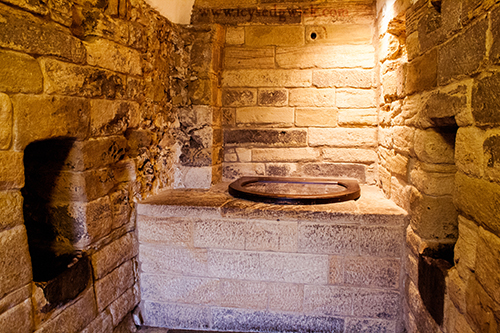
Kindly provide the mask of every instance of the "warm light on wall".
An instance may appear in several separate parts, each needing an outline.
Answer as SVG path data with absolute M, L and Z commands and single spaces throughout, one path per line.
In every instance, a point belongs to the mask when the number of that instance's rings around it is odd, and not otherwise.
M 191 16 L 192 8 L 195 0 L 146 0 L 149 4 L 167 18 L 174 23 L 181 24 L 189 24 Z

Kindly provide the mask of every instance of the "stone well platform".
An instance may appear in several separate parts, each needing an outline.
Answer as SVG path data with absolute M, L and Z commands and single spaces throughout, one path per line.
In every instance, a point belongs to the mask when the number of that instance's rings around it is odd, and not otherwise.
M 407 221 L 406 212 L 384 197 L 378 188 L 362 185 L 361 198 L 356 201 L 318 205 L 276 205 L 252 202 L 231 197 L 227 192 L 227 184 L 220 184 L 208 190 L 168 190 L 138 204 L 137 228 L 140 245 L 139 252 L 142 314 L 145 326 L 203 330 L 261 332 L 402 332 L 402 302 L 401 298 L 404 231 Z

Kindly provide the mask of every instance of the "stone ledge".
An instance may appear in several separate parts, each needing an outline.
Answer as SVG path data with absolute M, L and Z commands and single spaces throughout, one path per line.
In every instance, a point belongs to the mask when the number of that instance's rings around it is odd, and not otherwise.
M 252 218 L 278 220 L 299 220 L 333 222 L 340 220 L 344 223 L 356 223 L 370 225 L 405 225 L 407 213 L 390 200 L 385 197 L 380 189 L 373 186 L 361 185 L 361 196 L 358 200 L 337 203 L 316 205 L 280 205 L 268 204 L 233 198 L 227 191 L 228 183 L 220 183 L 207 190 L 166 190 L 139 203 L 137 208 L 139 215 L 155 217 L 171 217 L 175 216 L 198 217 L 202 214 L 206 217 L 217 218 L 227 217 L 234 218 Z

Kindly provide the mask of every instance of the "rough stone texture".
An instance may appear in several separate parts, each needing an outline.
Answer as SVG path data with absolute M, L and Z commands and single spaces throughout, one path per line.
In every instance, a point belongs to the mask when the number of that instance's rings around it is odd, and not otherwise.
M 500 97 L 495 93 L 500 87 L 500 73 L 486 73 L 476 80 L 473 88 L 472 101 L 472 112 L 475 120 L 478 126 L 496 126 L 500 125 L 500 117 L 498 114 L 498 110 L 500 106 Z
M 0 91 L 10 93 L 37 93 L 42 91 L 42 74 L 38 62 L 30 56 L 16 52 L 2 50 L 0 53 L 0 61 L 3 65 L 0 69 Z
M 255 252 L 216 250 L 209 250 L 208 255 L 208 272 L 210 277 L 233 279 L 254 280 L 259 280 L 262 274 L 260 262 L 259 254 Z
M 21 189 L 24 185 L 25 179 L 24 175 L 23 158 L 23 154 L 18 152 L 8 151 L 0 151 L 0 189 L 3 190 Z
M 75 137 L 79 139 L 84 139 L 89 135 L 90 107 L 88 101 L 83 99 L 67 97 L 55 97 L 28 95 L 16 95 L 12 97 L 15 118 L 14 127 L 14 147 L 17 149 L 23 149 L 30 143 L 35 141 L 61 137 Z
M 288 106 L 288 91 L 284 89 L 259 89 L 258 96 L 258 105 L 275 106 Z
M 446 130 L 441 132 L 433 130 L 417 130 L 415 136 L 415 151 L 420 160 L 426 162 L 440 164 L 444 163 L 453 164 L 454 162 L 454 151 L 455 133 L 451 130 Z
M 374 67 L 374 51 L 373 46 L 369 45 L 317 45 L 319 46 L 297 47 L 278 47 L 276 51 L 276 61 L 279 67 L 284 68 L 351 68 L 355 67 L 370 68 Z
M 293 284 L 277 283 L 268 283 L 269 305 L 269 310 L 274 311 L 301 312 L 303 309 L 304 288 L 302 285 Z
M 309 163 L 302 166 L 302 171 L 305 176 L 314 177 L 332 178 L 335 179 L 350 178 L 357 179 L 361 183 L 366 183 L 366 167 L 363 165 L 350 164 L 324 163 Z
M 318 127 L 333 127 L 337 126 L 337 116 L 338 110 L 335 108 L 303 108 L 299 107 L 295 109 L 295 126 L 307 127 L 311 126 Z
M 226 70 L 222 75 L 222 85 L 225 87 L 271 87 L 310 87 L 312 80 L 312 71 L 285 70 L 281 69 L 265 70 L 259 70 Z
M 237 68 L 241 69 L 246 68 L 274 68 L 274 48 L 224 48 L 224 68 Z
M 232 130 L 224 130 L 224 140 L 225 144 L 252 144 L 256 146 L 275 146 L 298 147 L 306 146 L 306 140 L 307 138 L 306 131 L 302 130 L 269 130 L 236 129 Z
M 228 280 L 223 280 L 220 285 L 221 297 L 220 305 L 226 307 L 232 307 L 250 309 L 266 309 L 268 296 L 267 293 L 267 284 L 263 282 Z
M 234 107 L 251 106 L 257 104 L 257 93 L 256 89 L 235 88 L 237 89 L 224 89 L 222 93 L 222 100 L 223 106 Z
M 334 162 L 341 162 L 364 163 L 373 163 L 377 161 L 377 153 L 370 149 L 346 148 L 322 148 L 322 157 L 327 160 Z
M 302 89 L 294 89 L 290 90 L 289 101 L 289 106 L 315 107 L 334 107 L 336 98 L 335 89 L 323 89 L 306 88 Z
M 317 315 L 330 316 L 335 315 L 340 316 L 351 315 L 352 311 L 354 292 L 352 289 L 343 287 L 329 286 L 312 286 L 306 285 L 304 291 L 304 307 L 306 312 Z
M 225 35 L 226 40 L 226 44 L 235 45 L 240 45 L 244 43 L 245 39 L 245 28 L 243 27 L 228 27 L 226 31 L 226 37 Z
M 484 165 L 483 143 L 485 139 L 485 132 L 478 128 L 474 127 L 459 128 L 457 133 L 455 145 L 456 166 L 464 173 L 479 177 L 483 175 Z
M 405 86 L 407 94 L 411 94 L 434 88 L 437 84 L 438 80 L 438 61 L 437 63 L 438 54 L 437 49 L 433 49 L 433 50 L 410 62 L 407 68 L 407 73 Z
M 149 301 L 143 302 L 144 312 L 144 324 L 148 326 L 158 327 L 179 328 L 202 329 L 207 329 L 209 326 L 209 319 L 210 313 L 208 307 L 192 305 L 172 304 Z
M 91 135 L 95 137 L 98 136 L 122 134 L 128 128 L 136 128 L 139 124 L 139 119 L 140 115 L 139 110 L 139 105 L 134 102 L 121 102 L 102 100 L 92 100 L 90 108 L 90 125 Z
M 236 124 L 269 124 L 285 126 L 291 126 L 294 121 L 294 108 L 260 107 L 247 107 L 243 108 L 238 108 L 236 111 Z
M 397 289 L 399 285 L 399 281 L 400 273 L 399 269 L 401 266 L 399 260 L 391 259 L 368 259 L 346 258 L 345 263 L 344 274 L 345 284 L 352 285 L 359 285 L 383 288 L 392 288 Z
M 95 278 L 99 279 L 103 277 L 111 271 L 126 261 L 137 255 L 138 251 L 138 245 L 136 241 L 134 233 L 129 233 L 92 255 L 91 259 Z
M 488 20 L 484 18 L 470 26 L 465 33 L 454 38 L 449 42 L 440 47 L 437 64 L 439 69 L 438 76 L 438 81 L 440 85 L 447 83 L 453 78 L 461 76 L 475 73 L 482 64 L 486 55 L 486 31 L 488 28 Z M 469 51 L 464 53 L 464 48 Z
M 336 92 L 336 106 L 340 108 L 366 108 L 375 107 L 375 90 L 347 89 L 338 89 Z
M 388 333 L 396 331 L 396 326 L 394 322 L 377 320 L 363 319 L 352 318 L 347 320 L 346 323 L 345 333 L 356 333 L 361 332 L 365 333 L 371 332 Z
M 32 304 L 30 299 L 28 299 L 23 302 L 0 314 L 0 324 L 2 328 L 6 332 L 27 333 L 32 332 L 34 326 L 33 321 L 32 308 Z
M 87 63 L 90 65 L 105 68 L 113 71 L 126 73 L 134 75 L 142 75 L 142 67 L 140 53 L 133 49 L 127 48 L 104 39 L 96 39 L 87 42 L 84 44 L 87 51 Z
M 358 228 L 354 226 L 333 225 L 312 223 L 304 223 L 299 225 L 298 238 L 299 252 L 330 254 L 349 254 L 354 255 L 359 253 L 359 237 L 357 234 Z
M 23 223 L 23 198 L 20 192 L 16 191 L 2 191 L 0 194 L 0 206 L 2 209 L 0 212 L 0 230 L 11 228 L 15 226 Z
M 419 236 L 425 239 L 457 239 L 457 218 L 458 214 L 454 205 L 451 197 L 433 197 L 425 195 L 420 195 L 412 204 L 412 217 L 411 222 L 413 230 L 419 234 Z
M 138 235 L 139 242 L 173 244 L 179 246 L 189 246 L 192 241 L 192 223 L 188 220 L 184 220 L 177 218 L 165 218 L 159 219 L 155 218 L 145 217 L 142 223 L 146 226 Z
M 245 248 L 246 224 L 244 221 L 205 220 L 195 222 L 193 234 L 194 240 L 194 246 L 198 248 L 212 248 L 235 249 L 239 249 L 241 250 Z
M 132 261 L 128 261 L 123 264 L 101 279 L 95 282 L 95 290 L 97 306 L 98 311 L 100 312 L 121 295 L 134 284 L 135 278 L 134 269 L 134 265 Z
M 111 316 L 109 312 L 105 311 L 98 315 L 85 329 L 80 332 L 83 333 L 103 333 L 112 331 L 113 327 L 113 324 Z
M 12 111 L 12 105 L 9 96 L 0 92 L 0 149 L 4 150 L 9 148 L 11 144 L 12 140 L 12 126 L 13 122 Z
M 293 25 L 287 26 L 283 25 L 281 26 L 249 26 L 245 28 L 245 45 L 252 47 L 271 46 L 295 46 L 304 44 L 304 27 Z
M 363 129 L 359 128 L 309 128 L 308 132 L 309 134 L 309 144 L 312 146 L 322 146 L 345 147 L 374 147 L 376 144 L 376 129 L 367 128 Z
M 338 115 L 339 119 L 338 121 L 340 126 L 350 126 L 354 125 L 363 126 L 375 126 L 377 123 L 377 114 L 376 109 L 352 109 L 350 110 L 340 110 Z
M 252 161 L 261 162 L 289 162 L 310 161 L 314 161 L 318 159 L 320 154 L 319 150 L 308 148 L 288 148 L 284 149 L 252 149 Z
M 370 25 L 366 24 L 350 24 L 334 25 L 330 25 L 323 25 L 319 26 L 315 25 L 306 25 L 306 41 L 309 43 L 324 43 L 340 45 L 351 44 L 371 44 L 372 33 Z M 315 32 L 315 38 L 313 38 L 313 34 Z M 325 12 L 329 12 L 326 8 Z

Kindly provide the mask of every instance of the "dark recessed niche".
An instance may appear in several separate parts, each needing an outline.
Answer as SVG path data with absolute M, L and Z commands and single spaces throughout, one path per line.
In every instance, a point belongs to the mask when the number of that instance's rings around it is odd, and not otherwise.
M 89 260 L 85 254 L 75 249 L 68 235 L 76 227 L 69 217 L 68 206 L 71 202 L 58 202 L 55 195 L 57 181 L 63 171 L 70 152 L 73 148 L 75 139 L 53 139 L 32 143 L 24 150 L 25 185 L 22 191 L 24 201 L 23 210 L 33 273 L 33 278 L 36 285 L 43 290 L 47 303 L 41 311 L 46 312 L 75 298 L 86 288 L 91 277 L 90 264 Z M 61 188 L 57 188 L 59 198 L 61 196 Z M 61 213 L 64 209 L 65 213 Z
M 314 40 L 318 37 L 316 32 L 312 32 L 310 35 L 310 37 L 313 41 Z

